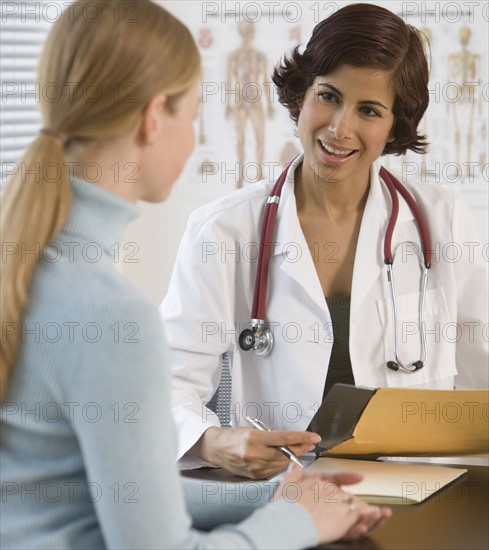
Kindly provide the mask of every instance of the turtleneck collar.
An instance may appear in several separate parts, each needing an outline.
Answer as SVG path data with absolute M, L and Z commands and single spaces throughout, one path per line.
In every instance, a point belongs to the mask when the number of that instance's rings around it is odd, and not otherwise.
M 73 200 L 69 216 L 62 232 L 98 243 L 108 253 L 115 242 L 120 242 L 129 223 L 139 215 L 140 209 L 135 205 L 96 185 L 75 177 L 71 182 L 73 193 Z

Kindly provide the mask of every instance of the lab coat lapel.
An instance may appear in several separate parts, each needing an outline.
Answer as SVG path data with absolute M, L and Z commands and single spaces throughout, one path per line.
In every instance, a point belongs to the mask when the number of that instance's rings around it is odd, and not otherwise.
M 388 191 L 385 185 L 379 178 L 379 172 L 381 164 L 378 160 L 372 165 L 370 175 L 370 190 L 362 220 L 356 251 L 352 285 L 351 316 L 353 317 L 379 276 L 386 270 L 384 262 L 384 239 L 391 211 L 392 202 Z M 399 211 L 392 242 L 393 250 L 402 239 L 406 226 L 402 225 L 407 222 L 412 223 L 413 216 L 405 200 L 399 194 Z
M 294 191 L 294 175 L 295 169 L 302 160 L 302 154 L 291 166 L 283 189 L 277 217 L 276 245 L 274 261 L 281 261 L 281 271 L 294 280 L 317 305 L 323 312 L 327 310 L 326 303 L 309 248 L 299 222 Z
M 385 218 L 379 210 L 376 205 L 369 195 L 363 216 L 356 250 L 352 284 L 351 309 L 350 315 L 353 317 L 375 281 L 378 277 L 383 268 L 383 260 L 382 253 L 383 237 L 385 226 Z
M 384 268 L 383 253 L 384 238 L 390 210 L 391 200 L 387 190 L 380 180 L 379 175 L 380 164 L 377 162 L 372 165 L 370 175 L 370 189 L 362 219 L 356 250 L 352 284 L 351 315 L 353 317 Z

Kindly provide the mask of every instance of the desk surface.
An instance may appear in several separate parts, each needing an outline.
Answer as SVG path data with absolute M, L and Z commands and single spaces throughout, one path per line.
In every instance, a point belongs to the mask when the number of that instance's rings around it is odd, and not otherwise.
M 384 527 L 373 532 L 369 538 L 353 542 L 341 542 L 319 547 L 332 550 L 487 550 L 489 546 L 489 468 L 482 466 L 453 466 L 467 468 L 467 473 L 447 487 L 436 493 L 420 504 L 412 505 L 392 505 L 393 515 Z M 206 470 L 184 472 L 191 477 L 195 477 L 217 481 L 246 481 L 222 470 Z
M 373 532 L 368 540 L 351 543 L 338 543 L 321 547 L 331 549 L 421 550 L 456 550 L 476 550 L 489 548 L 489 468 L 482 466 L 465 466 L 469 471 L 449 486 L 436 493 L 420 504 L 405 506 L 400 505 L 392 506 L 393 515 L 383 528 Z

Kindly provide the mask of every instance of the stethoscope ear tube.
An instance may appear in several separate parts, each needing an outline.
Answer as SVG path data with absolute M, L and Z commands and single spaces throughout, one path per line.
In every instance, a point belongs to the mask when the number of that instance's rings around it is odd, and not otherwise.
M 286 180 L 289 164 L 283 171 L 275 183 L 266 203 L 262 226 L 259 253 L 251 318 L 251 328 L 245 329 L 239 335 L 239 346 L 245 351 L 253 350 L 255 354 L 261 356 L 268 355 L 274 346 L 273 334 L 269 326 L 265 324 L 265 311 L 269 269 L 272 243 L 276 217 L 282 189 Z
M 397 343 L 398 339 L 397 328 L 397 311 L 394 278 L 393 266 L 393 262 L 386 262 L 388 283 L 390 291 L 392 310 L 393 338 L 393 348 L 396 361 L 387 361 L 387 367 L 391 370 L 405 374 L 412 374 L 422 369 L 426 362 L 427 358 L 426 335 L 424 319 L 424 307 L 428 278 L 428 268 L 424 266 L 423 273 L 423 277 L 421 287 L 421 294 L 419 302 L 418 319 L 419 325 L 421 352 L 421 359 L 412 363 L 410 367 L 403 364 L 399 357 Z
M 420 236 L 422 247 L 425 267 L 429 269 L 431 266 L 431 256 L 432 252 L 429 231 L 424 218 L 418 206 L 413 198 L 404 186 L 383 167 L 381 167 L 379 174 L 386 185 L 390 194 L 392 202 L 392 209 L 384 241 L 384 263 L 393 262 L 393 257 L 391 245 L 393 233 L 397 220 L 399 209 L 399 202 L 397 193 L 400 193 L 408 205 L 415 219 Z
M 288 169 L 288 165 L 281 174 L 274 185 L 266 203 L 262 226 L 259 253 L 251 318 L 258 320 L 265 320 L 265 314 L 266 298 L 271 250 L 276 217 L 283 185 L 286 179 Z
M 428 271 L 431 266 L 431 241 L 427 225 L 416 202 L 404 186 L 383 167 L 380 168 L 380 176 L 386 185 L 392 200 L 392 209 L 384 241 L 384 262 L 387 267 L 387 275 L 391 299 L 393 323 L 393 347 L 396 360 L 387 362 L 387 367 L 391 370 L 407 374 L 412 374 L 422 369 L 426 362 L 427 357 L 426 338 L 424 319 L 424 307 L 428 277 Z M 392 238 L 398 215 L 399 207 L 398 193 L 400 193 L 408 205 L 415 219 L 420 236 L 422 246 L 423 260 L 421 264 L 423 268 L 423 278 L 421 286 L 421 292 L 418 315 L 421 349 L 421 359 L 414 362 L 409 366 L 404 365 L 399 358 L 397 344 L 397 311 L 393 269 L 394 257 L 392 251 Z
M 381 167 L 380 174 L 387 187 L 392 200 L 391 212 L 384 240 L 384 263 L 388 265 L 393 263 L 393 255 L 391 246 L 393 233 L 397 220 L 399 209 L 399 201 L 395 186 L 386 170 Z

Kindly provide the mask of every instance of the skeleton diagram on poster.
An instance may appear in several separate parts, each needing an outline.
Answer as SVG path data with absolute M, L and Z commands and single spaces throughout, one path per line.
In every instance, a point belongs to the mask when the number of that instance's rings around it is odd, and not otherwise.
M 481 102 L 477 96 L 480 84 L 480 76 L 479 72 L 480 56 L 468 50 L 468 45 L 472 33 L 470 28 L 464 26 L 459 29 L 459 37 L 461 45 L 461 50 L 455 53 L 450 54 L 448 58 L 448 82 L 458 84 L 460 92 L 454 100 L 447 102 L 447 107 L 453 126 L 454 132 L 453 137 L 457 164 L 462 170 L 462 157 L 465 161 L 463 165 L 466 170 L 470 170 L 470 164 L 473 160 L 474 124 L 476 107 L 479 106 L 479 116 L 481 112 Z M 470 175 L 468 171 L 466 175 Z
M 255 141 L 255 159 L 257 171 L 257 179 L 261 179 L 264 159 L 266 112 L 271 119 L 273 115 L 272 99 L 268 71 L 268 61 L 265 53 L 257 49 L 253 44 L 255 33 L 254 23 L 243 20 L 238 24 L 238 31 L 242 39 L 241 45 L 229 55 L 227 64 L 226 85 L 228 90 L 235 89 L 236 95 L 227 96 L 226 107 L 226 117 L 233 119 L 237 141 L 236 147 L 239 175 L 237 185 L 238 189 L 243 186 L 243 171 L 246 159 L 245 151 L 246 141 L 246 135 L 250 127 L 254 135 Z

